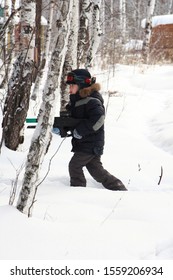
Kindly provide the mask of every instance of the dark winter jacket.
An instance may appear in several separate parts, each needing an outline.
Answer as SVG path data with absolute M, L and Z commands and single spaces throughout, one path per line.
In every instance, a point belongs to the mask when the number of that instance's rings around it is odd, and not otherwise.
M 100 90 L 100 86 L 97 82 L 89 87 L 82 89 L 75 94 L 70 94 L 70 102 L 67 107 L 70 111 L 72 117 L 79 119 L 83 119 L 76 127 L 77 133 L 83 137 L 80 139 L 72 138 L 72 152 L 82 152 L 99 155 L 103 154 L 104 140 L 104 127 L 105 109 L 103 103 L 103 99 L 101 95 L 98 91 Z

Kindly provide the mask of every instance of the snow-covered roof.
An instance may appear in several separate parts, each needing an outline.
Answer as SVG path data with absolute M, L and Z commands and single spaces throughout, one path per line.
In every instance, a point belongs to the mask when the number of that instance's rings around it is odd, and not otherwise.
M 152 17 L 152 27 L 155 27 L 159 25 L 173 24 L 173 14 L 169 14 L 171 15 L 161 15 Z M 143 19 L 141 23 L 142 28 L 145 28 L 146 23 L 146 19 Z

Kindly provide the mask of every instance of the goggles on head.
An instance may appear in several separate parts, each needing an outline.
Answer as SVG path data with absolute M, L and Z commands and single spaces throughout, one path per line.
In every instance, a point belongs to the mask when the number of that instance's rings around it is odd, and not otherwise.
M 83 76 L 78 76 L 73 73 L 69 73 L 67 76 L 66 83 L 69 84 L 76 84 L 78 85 L 83 84 L 90 85 L 94 82 L 93 79 L 94 78 L 91 78 Z

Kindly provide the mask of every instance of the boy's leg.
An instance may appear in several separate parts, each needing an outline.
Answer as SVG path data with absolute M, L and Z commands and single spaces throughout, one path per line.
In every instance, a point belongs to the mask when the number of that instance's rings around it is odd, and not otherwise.
M 83 171 L 83 167 L 90 161 L 91 161 L 94 156 L 95 155 L 85 154 L 87 153 L 75 152 L 69 163 L 69 167 L 70 181 L 70 186 L 81 186 L 86 187 L 86 180 Z
M 106 170 L 104 169 L 102 165 L 100 156 L 95 156 L 86 166 L 86 167 L 93 178 L 98 182 L 102 183 L 102 185 L 106 188 L 110 190 L 116 190 L 114 191 L 120 190 L 124 191 L 127 190 L 124 185 L 119 179 L 112 175 Z

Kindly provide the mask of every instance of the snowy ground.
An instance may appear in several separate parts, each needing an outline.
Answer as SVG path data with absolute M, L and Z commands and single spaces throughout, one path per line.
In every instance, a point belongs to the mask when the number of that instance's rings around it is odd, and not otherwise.
M 102 159 L 105 168 L 121 179 L 128 188 L 129 192 L 112 192 L 103 188 L 100 184 L 96 182 L 86 173 L 88 183 L 87 188 L 69 188 L 68 163 L 72 155 L 71 150 L 70 138 L 66 139 L 57 153 L 55 153 L 62 139 L 58 135 L 53 135 L 53 140 L 49 151 L 44 162 L 41 174 L 42 178 L 46 174 L 50 160 L 54 156 L 51 162 L 51 169 L 43 183 L 39 188 L 32 218 L 28 218 L 16 210 L 15 206 L 9 206 L 8 204 L 12 181 L 16 179 L 16 173 L 20 173 L 19 177 L 17 197 L 21 183 L 24 170 L 18 172 L 24 164 L 33 131 L 27 129 L 25 141 L 19 152 L 13 152 L 3 146 L 0 158 L 0 219 L 1 223 L 0 238 L 0 260 L 46 260 L 92 260 L 109 260 L 113 259 L 144 260 L 173 259 L 173 119 L 173 66 L 128 66 L 116 65 L 115 76 L 107 72 L 95 71 L 97 81 L 101 83 L 107 111 L 105 126 L 106 134 L 105 152 Z M 104 93 L 109 91 L 112 93 L 110 98 Z M 161 170 L 163 170 L 163 175 L 161 178 Z

